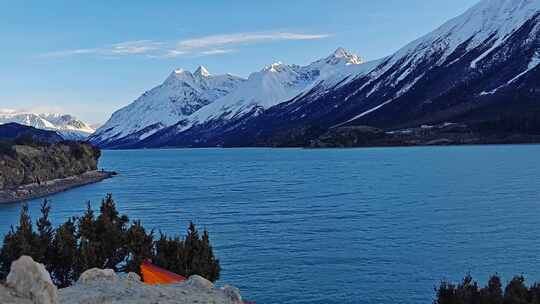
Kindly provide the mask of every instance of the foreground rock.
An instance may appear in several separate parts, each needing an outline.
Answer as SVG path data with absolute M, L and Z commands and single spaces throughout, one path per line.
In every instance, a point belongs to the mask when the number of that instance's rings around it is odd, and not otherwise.
M 141 282 L 136 274 L 131 273 L 126 276 L 119 276 L 110 270 L 92 269 L 83 273 L 78 281 L 74 286 L 58 290 L 52 283 L 49 274 L 41 264 L 35 262 L 29 257 L 23 256 L 13 264 L 5 286 L 0 285 L 0 303 L 13 304 L 112 304 L 146 304 L 150 303 L 161 304 L 179 304 L 202 303 L 229 304 L 238 304 L 243 303 L 239 290 L 226 284 L 223 288 L 217 288 L 209 281 L 199 276 L 191 276 L 186 282 L 168 285 L 147 285 Z
M 34 262 L 32 258 L 27 256 L 23 256 L 16 261 L 12 263 L 11 270 L 6 281 L 6 286 L 14 291 L 16 295 L 33 301 L 33 303 L 40 304 L 54 304 L 58 303 L 58 294 L 56 286 L 52 282 L 51 278 L 44 265 Z

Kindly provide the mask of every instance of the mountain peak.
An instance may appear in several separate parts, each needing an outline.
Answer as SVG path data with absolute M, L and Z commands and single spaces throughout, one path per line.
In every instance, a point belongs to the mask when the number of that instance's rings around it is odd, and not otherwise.
M 280 61 L 273 63 L 267 66 L 262 70 L 265 72 L 279 72 L 283 70 L 284 64 Z
M 198 67 L 194 73 L 195 76 L 204 77 L 209 77 L 211 75 L 207 69 L 203 66 L 202 65 Z
M 164 83 L 167 84 L 174 84 L 178 82 L 179 80 L 182 81 L 190 81 L 190 79 L 193 79 L 193 75 L 188 71 L 181 68 L 180 68 L 173 70 L 173 71 L 167 78 Z
M 340 58 L 341 57 L 346 57 L 351 56 L 351 53 L 344 48 L 343 47 L 339 47 L 333 52 L 332 56 Z
M 345 60 L 346 65 L 355 64 L 359 64 L 363 63 L 363 60 L 357 55 L 352 53 L 344 48 L 340 47 L 339 47 L 327 58 L 327 62 L 329 63 L 336 64 L 340 62 L 341 60 Z
M 181 75 L 187 73 L 187 71 L 181 68 L 177 68 L 179 69 L 175 69 L 173 72 L 174 75 Z

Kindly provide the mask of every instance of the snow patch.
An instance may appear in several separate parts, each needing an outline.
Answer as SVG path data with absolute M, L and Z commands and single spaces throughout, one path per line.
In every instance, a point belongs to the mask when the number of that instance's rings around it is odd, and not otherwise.
M 470 63 L 470 67 L 474 69 L 477 67 L 477 63 L 484 59 L 486 57 L 496 49 L 502 44 L 502 39 L 498 39 L 493 45 L 493 46 Z
M 528 65 L 527 69 L 510 80 L 507 84 L 510 84 L 516 81 L 533 69 L 537 67 L 540 63 L 540 54 L 538 53 L 536 53 L 531 60 Z
M 338 127 L 344 125 L 362 117 L 363 117 L 379 109 L 395 100 L 394 98 L 391 99 L 386 101 L 368 110 L 361 113 L 346 121 L 335 126 L 333 127 Z

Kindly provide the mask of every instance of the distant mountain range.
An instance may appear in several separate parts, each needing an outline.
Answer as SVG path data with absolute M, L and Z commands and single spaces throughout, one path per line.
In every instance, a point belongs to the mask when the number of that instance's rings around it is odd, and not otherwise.
M 60 142 L 64 140 L 58 133 L 54 131 L 50 131 L 39 129 L 29 126 L 19 124 L 15 123 L 8 123 L 4 124 L 0 124 L 0 141 L 8 141 L 13 142 L 18 140 L 25 141 L 29 141 L 33 143 L 44 144 L 51 144 Z
M 87 124 L 71 115 L 63 114 L 44 114 L 23 112 L 14 110 L 0 110 L 0 124 L 16 123 L 44 130 L 56 131 L 60 136 L 67 140 L 84 140 L 91 134 L 95 132 L 95 130 Z
M 449 21 L 434 31 L 410 43 L 392 55 L 375 61 L 364 62 L 357 56 L 341 48 L 329 56 L 306 66 L 290 65 L 275 63 L 244 79 L 230 75 L 212 75 L 202 66 L 193 73 L 182 70 L 175 70 L 163 84 L 144 94 L 130 105 L 116 112 L 90 139 L 93 143 L 110 148 L 245 146 L 304 146 L 324 135 L 333 134 L 336 129 L 357 126 L 368 126 L 391 132 L 428 125 L 458 123 L 470 132 L 513 133 L 540 134 L 540 0 L 483 0 L 460 16 Z

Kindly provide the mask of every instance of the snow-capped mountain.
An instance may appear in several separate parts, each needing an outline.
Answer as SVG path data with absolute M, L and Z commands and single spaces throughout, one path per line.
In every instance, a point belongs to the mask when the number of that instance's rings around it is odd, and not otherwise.
M 505 89 L 513 90 L 526 75 L 535 71 L 540 61 L 540 45 L 539 28 L 540 0 L 483 0 L 460 16 L 449 21 L 431 33 L 409 44 L 391 56 L 378 61 L 372 70 L 357 79 L 329 92 L 315 92 L 289 105 L 289 109 L 275 109 L 279 111 L 300 113 L 314 111 L 313 107 L 318 107 L 316 116 L 306 114 L 304 122 L 298 115 L 285 115 L 284 119 L 301 123 L 313 123 L 314 119 L 325 127 L 329 127 L 350 124 L 365 124 L 388 128 L 414 125 L 447 119 L 451 119 L 472 109 L 479 109 L 486 97 Z M 327 108 L 321 111 L 320 104 Z
M 228 120 L 241 117 L 249 113 L 255 114 L 280 103 L 291 99 L 304 91 L 309 87 L 321 81 L 328 80 L 333 77 L 334 79 L 352 72 L 349 66 L 362 64 L 362 60 L 356 55 L 350 53 L 339 47 L 333 54 L 326 58 L 303 67 L 296 65 L 288 65 L 278 62 L 270 65 L 261 70 L 250 75 L 247 81 L 243 83 L 234 91 L 217 100 L 212 104 L 202 108 L 190 116 L 190 124 L 183 129 L 213 120 Z
M 409 44 L 389 57 L 359 65 L 363 70 L 350 76 L 333 87 L 316 86 L 291 101 L 276 105 L 233 131 L 227 129 L 211 134 L 202 133 L 205 145 L 241 146 L 252 145 L 303 145 L 332 128 L 350 125 L 367 125 L 389 130 L 449 122 L 464 122 L 472 128 L 482 129 L 489 125 L 491 130 L 498 128 L 505 132 L 511 127 L 521 131 L 532 128 L 540 114 L 539 106 L 540 92 L 540 0 L 483 0 L 462 15 L 449 21 L 431 33 Z M 174 141 L 165 144 L 187 146 L 195 141 L 202 134 L 179 134 Z
M 71 115 L 66 114 L 46 113 L 44 114 L 30 113 L 22 111 L 10 110 L 0 110 L 0 124 L 15 123 L 34 127 L 40 129 L 56 131 L 59 135 L 68 140 L 84 140 L 95 131 L 94 129 L 84 122 Z
M 193 75 L 183 70 L 179 70 L 169 77 L 165 84 L 152 90 L 168 97 L 153 98 L 149 100 L 145 97 L 148 92 L 132 104 L 114 114 L 112 118 L 91 137 L 94 142 L 104 146 L 116 146 L 131 145 L 158 134 L 164 133 L 175 134 L 192 129 L 208 127 L 217 128 L 225 124 L 255 116 L 273 106 L 291 99 L 317 84 L 325 82 L 330 85 L 359 70 L 354 67 L 362 64 L 362 60 L 357 56 L 348 52 L 342 48 L 338 48 L 332 55 L 306 66 L 288 65 L 280 62 L 272 64 L 250 75 L 247 80 L 234 78 L 236 87 L 228 86 L 232 90 L 220 90 L 221 96 L 217 94 L 205 98 L 203 103 L 199 95 L 189 94 L 184 93 L 183 83 L 189 82 L 191 88 L 200 79 L 211 77 L 204 68 L 199 68 Z M 181 93 L 184 98 L 182 104 L 196 104 L 197 108 L 190 106 L 189 111 L 182 111 L 179 116 L 176 110 L 169 106 L 168 96 L 177 96 Z M 182 85 L 169 86 L 171 76 L 175 84 L 180 77 Z M 158 119 L 162 119 L 159 123 L 155 124 Z M 124 114 L 120 117 L 119 113 Z
M 475 129 L 484 126 L 508 127 L 518 122 L 534 120 L 519 128 L 529 128 L 540 115 L 540 29 L 540 0 L 482 0 L 463 14 L 447 22 L 432 32 L 410 43 L 392 55 L 379 60 L 363 63 L 361 59 L 340 48 L 330 56 L 303 67 L 294 65 L 274 64 L 252 75 L 233 89 L 186 115 L 172 118 L 167 126 L 143 138 L 138 136 L 132 141 L 104 141 L 112 147 L 208 146 L 292 145 L 303 144 L 329 129 L 351 125 L 367 125 L 389 130 L 448 122 L 463 122 Z M 136 119 L 144 119 L 144 113 L 140 112 Z
M 139 141 L 166 127 L 183 122 L 192 114 L 201 108 L 212 103 L 217 99 L 229 93 L 246 80 L 229 74 L 223 75 L 212 75 L 201 65 L 194 73 L 180 69 L 174 70 L 162 84 L 145 93 L 132 103 L 114 113 L 110 119 L 91 137 L 91 141 L 104 145 L 117 141 L 135 142 Z

